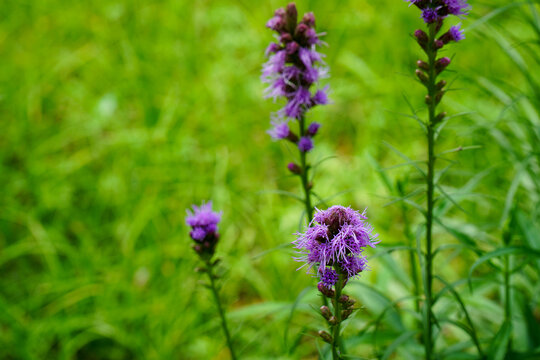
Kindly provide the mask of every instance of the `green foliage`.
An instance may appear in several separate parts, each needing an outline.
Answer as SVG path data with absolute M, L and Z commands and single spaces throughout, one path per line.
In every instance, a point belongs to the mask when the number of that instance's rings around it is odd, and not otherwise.
M 286 3 L 220 0 L 182 1 L 1 1 L 0 40 L 0 123 L 0 359 L 226 359 L 228 355 L 216 309 L 195 268 L 198 264 L 184 221 L 186 207 L 209 198 L 224 212 L 218 255 L 224 259 L 221 292 L 239 359 L 301 359 L 329 353 L 315 333 L 323 324 L 309 304 L 320 303 L 311 278 L 297 269 L 289 243 L 298 227 L 302 203 L 281 195 L 300 194 L 299 184 L 284 168 L 290 152 L 268 139 L 269 113 L 278 106 L 262 99 L 260 68 L 271 34 L 263 26 L 274 10 Z M 540 30 L 538 1 L 508 2 L 474 2 L 472 17 L 463 23 L 468 39 L 453 48 L 456 91 L 445 96 L 444 110 L 462 116 L 451 119 L 440 136 L 438 154 L 448 149 L 472 149 L 442 154 L 440 183 L 434 235 L 438 249 L 434 264 L 445 283 L 435 281 L 434 294 L 448 287 L 436 302 L 435 312 L 446 316 L 435 328 L 436 349 L 443 359 L 474 358 L 479 354 L 468 330 L 474 331 L 484 352 L 496 358 L 536 358 L 540 348 L 539 330 L 540 252 Z M 349 358 L 419 359 L 424 355 L 416 331 L 420 319 L 415 307 L 408 259 L 422 215 L 414 207 L 426 198 L 417 188 L 425 160 L 423 134 L 414 117 L 399 116 L 422 110 L 422 88 L 413 84 L 414 64 L 420 53 L 409 35 L 421 19 L 400 0 L 371 1 L 297 1 L 299 11 L 315 11 L 318 29 L 327 33 L 326 60 L 331 68 L 332 105 L 314 110 L 311 117 L 323 124 L 312 159 L 314 163 L 335 156 L 316 167 L 315 189 L 321 201 L 368 209 L 383 242 L 370 262 L 371 270 L 350 288 L 361 307 L 343 328 Z M 511 317 L 505 322 L 503 259 L 509 255 Z M 462 282 L 472 272 L 472 291 Z M 502 240 L 509 229 L 512 238 L 509 247 Z M 404 183 L 405 193 L 397 190 L 398 180 Z M 407 167 L 395 167 L 406 158 Z

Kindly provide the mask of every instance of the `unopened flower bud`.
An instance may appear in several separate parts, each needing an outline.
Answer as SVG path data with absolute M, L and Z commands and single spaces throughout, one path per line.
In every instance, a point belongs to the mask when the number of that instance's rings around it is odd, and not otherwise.
M 302 171 L 300 167 L 300 166 L 295 163 L 292 162 L 288 164 L 287 167 L 290 172 L 296 175 L 300 175 Z
M 419 29 L 414 32 L 415 39 L 416 38 L 419 45 L 424 49 L 426 49 L 426 46 L 428 42 L 428 35 L 423 31 Z
M 423 70 L 428 71 L 429 69 L 429 65 L 425 61 L 419 60 L 418 59 L 417 63 L 416 63 L 418 68 Z
M 332 315 L 332 314 L 329 308 L 327 308 L 329 307 L 324 305 L 320 307 L 321 314 L 322 314 L 324 318 L 328 320 Z
M 327 287 L 321 282 L 319 282 L 317 286 L 319 291 L 325 296 L 330 298 L 334 297 L 335 292 L 334 291 L 333 289 Z
M 286 14 L 287 30 L 290 32 L 294 31 L 295 28 L 297 23 L 297 18 L 298 14 L 297 9 L 295 3 L 289 3 L 286 8 Z
M 294 40 L 293 39 L 291 35 L 292 34 L 286 33 L 282 33 L 280 37 L 280 41 L 284 44 L 286 44 Z
M 442 81 L 439 81 L 436 85 L 437 90 L 442 90 L 447 84 L 448 83 L 444 80 L 440 80 Z
M 444 70 L 451 62 L 451 59 L 447 57 L 444 57 L 437 60 L 436 59 L 435 65 L 435 69 L 437 73 L 438 74 Z
M 420 81 L 424 84 L 426 84 L 428 82 L 428 78 L 424 72 L 419 69 L 418 68 L 415 72 L 416 75 Z
M 306 36 L 306 34 L 309 29 L 308 25 L 307 25 L 304 23 L 300 23 L 296 28 L 295 33 L 295 37 L 300 38 L 305 38 Z
M 440 122 L 446 117 L 447 113 L 445 112 L 441 112 L 441 113 L 437 115 L 435 119 L 435 123 L 439 123 Z
M 351 309 L 347 309 L 342 311 L 342 320 L 346 320 L 353 312 L 355 310 Z
M 435 40 L 433 44 L 434 48 L 434 49 L 438 50 L 442 48 L 444 46 L 444 42 L 440 40 Z
M 311 190 L 313 187 L 313 182 L 309 181 L 311 182 L 308 182 L 307 187 L 308 190 Z
M 445 91 L 439 91 L 436 95 L 435 100 L 436 104 L 440 103 L 441 100 L 445 93 Z
M 338 301 L 343 304 L 347 303 L 349 301 L 350 297 L 348 295 L 344 294 L 342 295 L 341 295 Z
M 303 15 L 302 22 L 304 23 L 308 26 L 312 28 L 316 27 L 315 26 L 315 17 L 313 13 L 314 12 L 309 12 Z
M 286 46 L 286 52 L 288 55 L 292 55 L 292 54 L 296 53 L 296 52 L 299 48 L 299 46 L 297 42 L 293 41 L 291 42 L 289 42 Z
M 326 342 L 330 344 L 332 344 L 333 340 L 333 337 L 327 332 L 323 330 L 320 330 L 318 333 L 321 338 Z
M 425 98 L 425 102 L 428 106 L 429 105 L 432 103 L 432 99 L 430 95 L 426 95 Z
M 330 325 L 334 325 L 337 324 L 337 318 L 335 316 L 331 316 L 328 320 L 328 322 Z
M 309 135 L 313 137 L 314 136 L 316 135 L 318 131 L 321 126 L 321 124 L 316 122 L 312 122 L 308 127 L 307 131 Z

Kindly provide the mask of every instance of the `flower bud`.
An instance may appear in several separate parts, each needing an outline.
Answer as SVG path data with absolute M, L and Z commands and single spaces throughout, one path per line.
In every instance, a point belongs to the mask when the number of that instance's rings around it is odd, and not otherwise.
M 328 320 L 333 315 L 328 307 L 329 306 L 321 306 L 320 308 L 321 314 L 322 314 L 324 318 Z
M 342 294 L 338 300 L 340 303 L 344 304 L 348 302 L 350 298 L 348 295 L 344 294 L 343 295 Z
M 438 50 L 442 48 L 444 46 L 444 42 L 440 40 L 435 40 L 433 44 L 434 49 Z
M 448 83 L 444 80 L 440 80 L 442 81 L 439 81 L 436 85 L 437 90 L 442 90 L 447 84 Z
M 417 63 L 416 62 L 418 68 L 426 71 L 429 71 L 429 67 L 428 63 L 424 62 L 426 61 L 418 60 Z
M 300 175 L 302 172 L 300 166 L 295 163 L 292 162 L 288 164 L 287 167 L 290 172 L 296 175 Z
M 319 291 L 325 296 L 331 298 L 333 298 L 335 293 L 333 289 L 327 287 L 321 282 L 319 282 L 317 286 Z
M 333 340 L 333 338 L 328 332 L 321 330 L 318 333 L 319 336 L 326 342 L 330 344 L 332 344 Z
M 330 325 L 334 325 L 337 324 L 337 318 L 335 316 L 331 316 L 328 320 L 328 322 Z
M 299 48 L 299 46 L 297 42 L 293 41 L 291 42 L 289 42 L 286 46 L 286 52 L 288 55 L 292 55 L 292 54 L 296 53 Z
M 427 105 L 431 105 L 432 101 L 432 99 L 430 95 L 426 95 L 425 98 L 425 102 Z
M 304 23 L 308 26 L 312 28 L 316 27 L 315 26 L 315 17 L 313 13 L 314 12 L 309 12 L 303 15 L 302 22 Z
M 441 100 L 445 93 L 445 91 L 440 91 L 436 94 L 435 99 L 436 104 L 440 103 Z
M 342 311 L 342 320 L 346 320 L 353 312 L 355 310 L 351 309 L 347 309 Z
M 318 131 L 321 126 L 321 124 L 316 122 L 312 122 L 308 127 L 307 131 L 309 135 L 313 137 L 314 136 L 316 135 Z
M 424 72 L 418 69 L 415 72 L 416 75 L 420 81 L 424 84 L 426 84 L 428 82 L 428 78 Z
M 295 3 L 289 3 L 286 8 L 286 16 L 287 30 L 290 32 L 294 31 L 295 28 L 297 23 L 297 18 L 298 14 L 297 9 Z
M 444 57 L 437 60 L 436 59 L 435 65 L 435 69 L 437 74 L 441 73 L 451 62 L 451 59 L 447 57 Z
M 439 123 L 440 122 L 446 117 L 447 113 L 445 112 L 441 112 L 441 113 L 437 115 L 435 119 L 435 123 Z
M 419 45 L 425 50 L 428 42 L 428 35 L 423 31 L 419 29 L 414 32 L 415 39 L 416 38 Z
M 284 44 L 286 44 L 294 40 L 293 39 L 291 35 L 292 34 L 286 33 L 282 33 L 280 37 L 280 41 Z

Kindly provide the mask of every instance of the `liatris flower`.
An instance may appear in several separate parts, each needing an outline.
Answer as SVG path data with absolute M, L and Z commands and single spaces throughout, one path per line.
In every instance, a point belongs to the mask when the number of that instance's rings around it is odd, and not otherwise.
M 218 224 L 221 218 L 221 212 L 219 213 L 212 211 L 212 202 L 204 203 L 200 206 L 193 205 L 192 207 L 193 211 L 187 210 L 186 222 L 192 229 L 189 236 L 195 241 L 194 250 L 201 256 L 208 256 L 210 257 L 214 254 L 215 248 L 219 239 L 218 228 Z
M 366 247 L 374 248 L 377 242 L 378 235 L 373 233 L 373 228 L 367 221 L 365 211 L 361 213 L 348 207 L 338 206 L 333 206 L 326 210 L 318 210 L 314 216 L 311 226 L 294 241 L 295 246 L 304 255 L 298 260 L 305 261 L 310 269 L 314 267 L 321 283 L 325 288 L 330 288 L 336 284 L 340 274 L 344 275 L 347 281 L 356 276 L 367 267 L 367 260 L 362 254 Z
M 318 288 L 324 299 L 332 297 L 332 310 L 325 304 L 320 309 L 321 315 L 326 319 L 332 333 L 321 330 L 318 335 L 332 347 L 333 359 L 342 359 L 339 348 L 340 326 L 354 311 L 355 301 L 342 293 L 344 287 L 350 279 L 356 277 L 361 272 L 367 268 L 367 259 L 362 255 L 365 247 L 376 247 L 378 235 L 373 233 L 373 228 L 367 221 L 365 211 L 361 213 L 348 207 L 338 206 L 333 206 L 326 210 L 317 210 L 310 225 L 293 243 L 303 256 L 296 260 L 305 261 L 309 269 L 315 269 L 316 274 L 319 278 Z
M 215 274 L 215 269 L 220 260 L 213 258 L 216 246 L 219 239 L 218 228 L 218 223 L 220 222 L 222 214 L 212 211 L 212 202 L 202 203 L 200 206 L 192 205 L 192 211 L 187 210 L 186 222 L 192 229 L 189 236 L 195 241 L 194 249 L 204 263 L 204 267 L 196 269 L 207 274 L 210 283 L 206 285 L 211 291 L 221 320 L 221 324 L 232 359 L 236 360 L 232 339 L 228 329 L 227 321 L 216 284 L 219 277 Z
M 281 8 L 276 11 L 274 17 L 267 22 L 267 27 L 277 32 L 278 36 L 278 43 L 271 43 L 266 50 L 266 55 L 270 57 L 263 67 L 262 80 L 269 85 L 266 91 L 266 97 L 276 98 L 281 97 L 285 98 L 287 102 L 285 106 L 274 115 L 279 119 L 290 118 L 303 122 L 304 115 L 311 108 L 317 105 L 323 105 L 328 103 L 328 88 L 318 89 L 312 94 L 311 87 L 321 78 L 327 75 L 327 70 L 322 61 L 322 55 L 315 50 L 321 43 L 319 36 L 315 30 L 315 18 L 313 13 L 306 13 L 298 24 L 296 4 L 291 3 L 285 9 Z M 286 139 L 298 144 L 299 149 L 304 152 L 310 151 L 314 144 L 304 137 L 313 137 L 317 132 L 306 132 L 301 123 L 300 137 L 296 135 L 288 127 L 289 133 L 286 134 L 284 123 L 279 121 L 272 123 L 273 127 L 268 133 L 275 139 Z

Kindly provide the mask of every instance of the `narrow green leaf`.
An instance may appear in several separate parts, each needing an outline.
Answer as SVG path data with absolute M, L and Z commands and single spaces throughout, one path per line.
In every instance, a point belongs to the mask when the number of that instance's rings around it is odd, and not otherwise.
M 502 360 L 504 359 L 508 349 L 508 345 L 511 337 L 512 331 L 512 327 L 511 322 L 505 321 L 496 335 L 492 340 L 489 351 L 489 359 L 494 360 Z
M 394 340 L 386 349 L 381 359 L 384 360 L 388 359 L 397 349 L 398 347 L 412 338 L 420 331 L 416 330 L 411 330 L 404 333 Z

